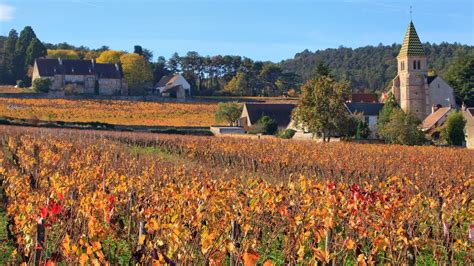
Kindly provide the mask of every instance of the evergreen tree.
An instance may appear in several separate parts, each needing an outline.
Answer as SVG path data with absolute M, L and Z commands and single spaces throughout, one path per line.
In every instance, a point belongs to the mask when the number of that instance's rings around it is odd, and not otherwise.
M 27 68 L 26 56 L 26 52 L 30 44 L 36 36 L 33 30 L 30 26 L 26 26 L 20 33 L 20 35 L 16 44 L 15 51 L 14 66 L 15 72 L 14 70 L 16 80 L 26 80 Z
M 38 58 L 43 57 L 47 55 L 47 51 L 43 44 L 36 38 L 34 38 L 31 42 L 26 51 L 25 64 L 28 66 L 33 65 L 36 58 Z
M 4 77 L 1 83 L 14 84 L 16 80 L 15 67 L 14 61 L 15 57 L 15 50 L 16 44 L 18 40 L 18 36 L 17 32 L 13 29 L 12 29 L 4 43 L 4 62 L 3 60 L 4 68 L 3 66 L 4 72 Z

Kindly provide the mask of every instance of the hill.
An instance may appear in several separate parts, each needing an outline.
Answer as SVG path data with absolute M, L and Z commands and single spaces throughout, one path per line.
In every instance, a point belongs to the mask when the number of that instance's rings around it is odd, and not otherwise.
M 350 48 L 342 47 L 335 49 L 330 49 L 320 50 L 313 52 L 306 50 L 295 55 L 293 59 L 283 60 L 280 65 L 284 72 L 294 72 L 300 77 L 300 81 L 303 82 L 307 80 L 313 75 L 316 64 L 321 61 L 327 64 L 333 71 L 336 77 L 348 79 L 351 83 L 353 90 L 361 91 L 374 92 L 380 91 L 389 87 L 391 81 L 395 76 L 397 71 L 396 66 L 396 57 L 401 47 L 401 44 L 383 45 L 381 44 L 377 46 L 367 46 L 354 49 Z M 455 43 L 451 44 L 447 43 L 436 44 L 424 43 L 425 52 L 428 56 L 428 64 L 433 73 L 443 76 L 453 59 L 474 51 L 474 46 L 466 45 Z

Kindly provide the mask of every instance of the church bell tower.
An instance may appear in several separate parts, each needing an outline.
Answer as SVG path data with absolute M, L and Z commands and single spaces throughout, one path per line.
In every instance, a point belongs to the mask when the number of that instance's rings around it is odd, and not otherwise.
M 395 96 L 401 108 L 406 112 L 410 112 L 416 115 L 419 119 L 423 120 L 430 112 L 431 104 L 429 101 L 429 88 L 427 80 L 427 57 L 412 21 L 410 21 L 400 52 L 397 58 L 398 66 L 398 91 L 394 91 Z

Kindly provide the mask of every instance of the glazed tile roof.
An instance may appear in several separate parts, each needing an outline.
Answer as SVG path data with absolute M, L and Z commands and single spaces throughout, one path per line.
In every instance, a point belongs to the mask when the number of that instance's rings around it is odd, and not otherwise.
M 400 49 L 399 57 L 404 56 L 425 56 L 425 52 L 421 42 L 417 34 L 416 30 L 412 21 L 411 20 L 405 35 L 401 50 Z

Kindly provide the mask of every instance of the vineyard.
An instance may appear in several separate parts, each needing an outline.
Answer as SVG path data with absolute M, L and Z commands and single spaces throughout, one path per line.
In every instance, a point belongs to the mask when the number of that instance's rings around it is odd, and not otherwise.
M 103 264 L 235 265 L 339 265 L 348 264 L 371 265 L 406 265 L 473 264 L 473 242 L 469 238 L 469 228 L 474 222 L 473 189 L 474 183 L 474 152 L 463 149 L 339 143 L 321 144 L 303 141 L 263 140 L 163 135 L 144 133 L 61 130 L 12 127 L 0 127 L 1 138 L 0 163 L 0 177 L 3 181 L 1 197 L 5 220 L 0 225 L 7 233 L 0 232 L 0 250 L 5 250 L 0 263 Z
M 217 104 L 193 103 L 166 103 L 112 100 L 76 100 L 54 99 L 30 99 L 0 98 L 0 117 L 6 117 L 18 119 L 35 119 L 45 121 L 84 122 L 97 122 L 113 124 L 126 125 L 161 126 L 209 126 L 215 124 L 214 114 L 217 108 Z

